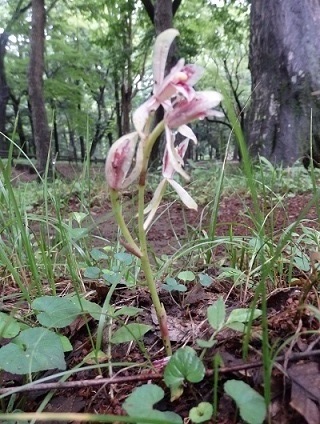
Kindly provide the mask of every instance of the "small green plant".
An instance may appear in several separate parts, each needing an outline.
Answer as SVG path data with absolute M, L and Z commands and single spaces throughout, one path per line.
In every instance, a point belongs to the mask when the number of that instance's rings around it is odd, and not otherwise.
M 133 120 L 135 131 L 122 137 L 113 144 L 109 152 L 106 163 L 106 178 L 110 191 L 110 196 L 114 213 L 122 234 L 125 239 L 124 245 L 128 251 L 139 258 L 155 309 L 160 327 L 160 331 L 167 355 L 171 355 L 172 351 L 168 329 L 165 309 L 160 301 L 151 267 L 148 253 L 146 232 L 154 217 L 164 193 L 166 187 L 169 183 L 187 207 L 193 209 L 197 209 L 197 204 L 181 185 L 173 177 L 176 172 L 188 181 L 189 177 L 183 169 L 183 159 L 188 148 L 189 140 L 197 141 L 195 134 L 186 124 L 196 119 L 222 114 L 212 109 L 220 103 L 222 97 L 219 93 L 211 91 L 195 92 L 193 86 L 200 78 L 203 70 L 194 65 L 184 65 L 184 60 L 180 60 L 170 72 L 168 76 L 164 76 L 166 61 L 170 46 L 178 34 L 176 29 L 168 29 L 158 36 L 155 43 L 153 61 L 153 71 L 154 83 L 153 96 L 140 106 L 133 114 Z M 145 192 L 149 160 L 152 149 L 161 132 L 165 132 L 166 146 L 163 158 L 162 174 L 163 178 L 156 189 L 149 205 L 145 208 Z M 137 244 L 127 226 L 122 212 L 120 192 L 138 180 L 138 236 L 139 244 Z M 154 113 L 161 106 L 165 109 L 164 119 L 152 130 L 152 124 Z M 184 137 L 183 141 L 176 145 L 176 131 Z M 148 218 L 143 219 L 146 213 Z

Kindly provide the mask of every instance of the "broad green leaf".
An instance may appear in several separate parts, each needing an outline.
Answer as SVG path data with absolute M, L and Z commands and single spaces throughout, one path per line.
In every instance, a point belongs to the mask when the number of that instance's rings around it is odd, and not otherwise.
M 90 251 L 90 256 L 96 261 L 105 260 L 110 258 L 110 255 L 100 250 L 95 248 Z
M 40 324 L 46 327 L 51 328 L 62 328 L 72 323 L 80 313 L 81 309 L 79 306 L 74 303 L 71 297 L 44 296 L 38 298 L 33 301 L 31 305 L 32 309 L 36 311 L 37 318 Z
M 244 324 L 240 322 L 229 322 L 231 323 L 226 323 L 226 327 L 227 327 L 235 331 L 237 331 L 243 333 L 245 332 L 245 328 L 246 328 L 245 324 Z
M 79 212 L 73 212 L 72 214 L 72 218 L 79 224 L 89 215 L 87 213 Z
M 193 407 L 189 412 L 189 417 L 193 423 L 201 423 L 210 419 L 213 413 L 213 405 L 207 402 L 200 402 L 197 407 Z
M 146 384 L 148 385 L 143 385 L 133 390 L 133 391 L 125 401 L 122 406 L 129 416 L 132 417 L 139 416 L 143 418 L 147 417 L 150 418 L 150 424 L 152 424 L 152 420 L 155 419 L 159 420 L 163 419 L 163 424 L 182 424 L 182 420 L 180 416 L 172 412 L 164 412 L 153 409 L 153 405 L 157 403 L 164 398 L 164 393 L 163 389 L 156 385 L 152 384 Z
M 204 348 L 210 348 L 214 346 L 217 342 L 217 340 L 209 340 L 197 339 L 196 341 L 199 347 Z
M 213 281 L 212 276 L 211 278 L 208 274 L 202 273 L 198 275 L 200 284 L 205 287 L 209 287 L 212 283 Z
M 222 328 L 225 323 L 225 317 L 226 313 L 224 300 L 220 297 L 215 303 L 208 307 L 207 312 L 208 321 L 210 325 L 213 329 L 218 331 Z
M 75 296 L 71 297 L 44 296 L 34 300 L 31 305 L 34 310 L 41 311 L 37 313 L 37 318 L 40 324 L 49 328 L 62 328 L 70 324 L 80 315 L 86 313 L 90 314 L 95 319 L 100 319 L 101 307 L 98 305 L 85 299 L 79 298 Z
M 3 338 L 12 338 L 16 336 L 19 332 L 20 330 L 20 326 L 17 320 L 13 317 L 8 314 L 1 312 L 0 313 L 0 339 Z
M 66 365 L 64 357 L 63 347 L 59 336 L 50 330 L 43 328 L 32 328 L 23 331 L 15 338 L 11 342 L 0 349 L 0 367 L 6 371 L 15 374 L 27 374 L 56 368 L 62 370 L 66 369 Z
M 131 254 L 124 252 L 119 252 L 114 255 L 115 259 L 116 259 L 123 263 L 123 264 L 128 266 L 131 265 L 133 260 L 133 256 Z
M 173 386 L 178 387 L 183 384 L 184 380 L 195 383 L 200 382 L 203 378 L 205 374 L 205 368 L 201 360 L 197 357 L 196 353 L 192 348 L 188 347 L 184 347 L 177 350 L 170 359 L 165 369 L 164 374 L 164 380 L 167 386 L 169 387 Z
M 135 316 L 141 312 L 142 312 L 142 309 L 140 308 L 135 307 L 131 306 L 124 306 L 117 310 L 112 314 L 114 318 L 122 315 L 130 316 L 131 317 Z
M 100 268 L 93 266 L 95 267 L 87 267 L 84 272 L 84 276 L 85 278 L 94 279 L 98 279 L 100 276 L 101 272 Z
M 59 334 L 60 339 L 63 349 L 64 352 L 69 352 L 73 350 L 73 346 L 72 345 L 67 337 Z
M 233 399 L 239 408 L 241 418 L 249 424 L 262 424 L 266 416 L 266 407 L 264 399 L 260 394 L 253 389 L 247 384 L 242 381 L 234 380 L 228 380 L 224 385 L 224 389 L 227 394 Z
M 123 343 L 137 340 L 142 339 L 145 334 L 152 329 L 152 326 L 144 324 L 135 323 L 131 323 L 121 327 L 115 332 L 111 338 L 111 342 L 115 344 Z
M 187 287 L 183 284 L 178 283 L 174 278 L 169 277 L 165 279 L 165 284 L 162 285 L 162 288 L 170 292 L 173 291 L 185 292 L 187 289 Z
M 244 308 L 240 309 L 236 309 L 232 310 L 226 322 L 226 326 L 227 325 L 234 322 L 247 323 L 249 320 L 251 316 L 252 310 L 248 308 Z M 262 313 L 262 311 L 258 309 L 255 309 L 253 315 L 252 319 L 256 319 L 260 317 Z
M 181 280 L 185 282 L 190 282 L 195 280 L 195 274 L 191 271 L 183 271 L 179 273 L 177 277 L 178 278 Z

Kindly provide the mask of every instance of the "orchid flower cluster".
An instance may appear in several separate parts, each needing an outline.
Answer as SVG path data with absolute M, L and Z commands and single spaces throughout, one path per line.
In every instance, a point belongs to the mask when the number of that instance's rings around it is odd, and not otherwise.
M 210 116 L 222 116 L 221 112 L 214 110 L 223 98 L 220 93 L 213 91 L 195 91 L 193 87 L 201 77 L 204 69 L 194 64 L 185 64 L 184 59 L 180 59 L 167 76 L 164 76 L 166 62 L 170 46 L 179 32 L 174 29 L 168 29 L 157 37 L 154 48 L 153 63 L 153 76 L 154 82 L 153 95 L 134 112 L 133 119 L 135 131 L 122 137 L 113 144 L 109 152 L 106 164 L 106 178 L 110 188 L 118 191 L 126 188 L 135 181 L 145 172 L 148 159 L 153 145 L 157 137 L 152 137 L 149 133 L 154 113 L 161 105 L 164 109 L 164 118 L 161 129 L 165 131 L 166 145 L 163 158 L 162 174 L 163 178 L 156 190 L 152 200 L 144 212 L 148 215 L 144 225 L 145 229 L 149 226 L 161 201 L 167 182 L 173 187 L 183 202 L 188 208 L 197 209 L 197 204 L 186 191 L 173 177 L 176 172 L 189 181 L 189 177 L 183 168 L 185 154 L 190 140 L 197 144 L 197 139 L 193 131 L 186 124 L 196 119 L 203 119 Z M 175 141 L 177 132 L 185 138 L 179 145 L 175 147 Z
M 213 109 L 222 101 L 222 95 L 214 91 L 195 91 L 193 87 L 203 74 L 203 69 L 193 64 L 186 64 L 182 58 L 165 77 L 165 67 L 170 47 L 175 38 L 179 33 L 174 29 L 168 29 L 157 37 L 154 48 L 153 61 L 153 78 L 154 82 L 153 95 L 134 112 L 133 119 L 134 131 L 118 139 L 109 150 L 105 169 L 107 183 L 110 189 L 110 197 L 115 217 L 125 240 L 121 242 L 128 251 L 140 258 L 141 265 L 157 316 L 160 327 L 161 336 L 167 355 L 171 356 L 171 346 L 165 309 L 160 301 L 148 255 L 146 232 L 152 221 L 168 183 L 173 187 L 183 202 L 188 208 L 197 209 L 197 204 L 186 191 L 173 177 L 176 172 L 189 181 L 189 177 L 183 168 L 185 155 L 190 141 L 197 143 L 197 139 L 191 128 L 185 125 L 196 119 L 203 119 L 210 116 L 221 116 L 221 113 Z M 152 148 L 157 139 L 164 131 L 166 142 L 163 159 L 162 174 L 163 178 L 157 188 L 149 205 L 145 209 L 145 189 L 148 164 Z M 137 244 L 125 222 L 121 207 L 120 191 L 137 181 L 138 183 L 138 233 L 139 245 Z M 164 119 L 153 128 L 154 113 L 161 105 L 164 110 Z M 179 132 L 182 136 L 183 140 L 176 145 L 176 136 Z

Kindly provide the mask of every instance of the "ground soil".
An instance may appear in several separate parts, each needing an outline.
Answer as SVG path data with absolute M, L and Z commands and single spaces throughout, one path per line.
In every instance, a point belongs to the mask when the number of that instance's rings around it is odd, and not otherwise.
M 272 423 L 298 423 L 313 422 L 304 419 L 301 407 L 292 393 L 294 378 L 289 377 L 290 364 L 309 366 L 317 361 L 316 356 L 299 360 L 299 355 L 309 349 L 313 350 L 320 349 L 318 336 L 318 322 L 306 311 L 299 309 L 302 298 L 313 304 L 317 304 L 318 294 L 315 288 L 308 290 L 309 274 L 294 268 L 293 273 L 296 282 L 292 287 L 288 284 L 286 271 L 279 272 L 275 269 L 275 281 L 268 281 L 268 317 L 269 338 L 272 345 L 277 346 L 295 334 L 288 346 L 279 351 L 279 355 L 286 355 L 273 370 L 270 414 Z M 161 289 L 161 299 L 166 307 L 174 350 L 183 345 L 193 346 L 200 352 L 195 342 L 197 338 L 209 339 L 210 329 L 206 321 L 206 308 L 221 296 L 225 298 L 229 309 L 248 306 L 252 300 L 249 288 L 235 287 L 232 280 L 219 278 L 219 266 L 230 266 L 230 259 L 225 260 L 226 246 L 221 245 L 212 250 L 208 262 L 194 260 L 187 255 L 185 259 L 191 263 L 194 271 L 197 265 L 213 278 L 213 283 L 208 287 L 203 287 L 197 283 L 190 283 L 187 292 L 182 295 L 176 292 L 171 295 Z M 262 366 L 246 369 L 244 364 L 261 361 L 261 344 L 259 336 L 251 338 L 248 358 L 242 359 L 242 337 L 236 331 L 224 330 L 217 337 L 217 345 L 207 350 L 204 360 L 208 374 L 200 384 L 186 384 L 183 395 L 176 402 L 170 402 L 168 390 L 164 399 L 157 405 L 157 409 L 175 411 L 187 421 L 189 408 L 203 401 L 211 401 L 213 397 L 212 359 L 217 352 L 223 358 L 223 365 L 219 379 L 217 416 L 216 423 L 242 423 L 231 400 L 223 393 L 223 382 L 232 379 L 243 380 L 262 393 Z M 121 406 L 128 394 L 138 385 L 146 383 L 145 357 L 137 345 L 115 345 L 112 351 L 112 361 L 141 362 L 141 368 L 120 370 L 115 368 L 112 372 L 118 377 L 123 377 L 123 381 L 111 385 L 91 386 L 87 383 L 76 389 L 61 389 L 56 391 L 45 410 L 59 412 L 92 412 L 108 414 L 124 414 Z M 155 255 L 172 255 L 188 241 L 195 243 L 206 235 L 210 226 L 210 211 L 205 205 L 197 212 L 185 210 L 178 202 L 164 202 L 161 206 L 156 220 L 149 233 L 148 239 Z M 244 237 L 254 234 L 254 208 L 250 196 L 245 193 L 238 193 L 222 198 L 219 207 L 218 220 L 215 233 L 216 237 Z M 271 199 L 261 202 L 259 206 L 265 217 L 269 215 L 265 227 L 266 233 L 273 236 L 275 245 L 289 225 L 295 222 L 311 199 L 313 195 L 309 192 L 288 196 L 280 204 Z M 150 299 L 144 287 L 140 287 L 133 291 L 123 287 L 113 299 L 115 304 L 136 306 L 144 310 L 140 321 L 154 326 L 155 332 L 148 334 L 144 340 L 151 362 L 163 359 L 164 355 L 159 338 L 158 328 L 150 312 L 151 306 Z M 107 241 L 113 243 L 116 236 L 116 228 L 108 199 L 98 197 L 92 202 L 90 211 L 94 220 L 99 224 L 94 230 L 98 247 Z M 66 330 L 75 350 L 67 358 L 69 369 L 78 364 L 90 350 L 90 343 L 84 323 L 80 321 Z M 303 212 L 305 225 L 319 232 L 320 228 L 315 204 Z M 44 396 L 43 392 L 25 393 L 23 400 L 29 411 L 35 411 Z M 93 300 L 101 303 L 106 293 L 97 282 L 86 282 L 87 289 L 92 291 Z M 79 381 L 97 378 L 97 372 L 89 371 L 76 374 L 70 381 Z M 149 371 L 150 382 L 164 386 L 159 376 L 162 368 Z M 131 216 L 132 195 L 125 192 L 124 197 L 127 209 L 127 217 Z M 304 392 L 306 382 L 299 385 L 304 397 L 317 408 L 313 398 Z M 20 172 L 16 176 L 17 180 L 29 180 L 35 177 Z M 66 177 L 70 178 L 70 167 L 62 167 L 59 172 Z M 70 209 L 77 210 L 77 198 L 70 200 Z M 12 377 L 2 376 L 4 388 Z M 109 377 L 110 370 L 104 369 L 101 374 L 105 378 Z M 261 330 L 259 322 L 253 330 L 258 334 Z M 303 334 L 304 330 L 313 330 L 313 334 Z M 14 377 L 15 384 L 21 383 L 21 379 Z M 290 361 L 293 354 L 298 355 L 296 360 Z M 301 232 L 300 226 L 294 231 Z M 94 332 L 94 322 L 90 323 Z

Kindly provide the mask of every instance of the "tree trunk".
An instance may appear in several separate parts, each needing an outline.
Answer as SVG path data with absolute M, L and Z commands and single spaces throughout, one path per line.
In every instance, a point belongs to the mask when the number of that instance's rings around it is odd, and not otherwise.
M 31 48 L 30 53 L 29 78 L 29 96 L 31 107 L 34 140 L 36 149 L 38 173 L 43 174 L 46 168 L 48 158 L 51 167 L 50 152 L 50 132 L 48 124 L 43 89 L 44 55 L 45 33 L 45 20 L 46 20 L 44 0 L 32 0 L 32 25 L 30 39 Z
M 28 156 L 28 150 L 27 140 L 24 131 L 23 125 L 19 108 L 20 108 L 20 97 L 16 98 L 12 92 L 11 90 L 10 93 L 10 97 L 12 104 L 15 116 L 16 122 L 16 130 L 19 136 L 20 144 L 20 146 L 23 152 Z
M 9 146 L 9 142 L 7 138 L 2 135 L 6 133 L 5 129 L 6 119 L 6 107 L 8 102 L 9 96 L 9 89 L 6 78 L 5 69 L 5 65 L 4 61 L 9 34 L 7 32 L 3 32 L 0 36 L 0 132 L 3 134 L 0 134 L 0 157 L 7 157 Z
M 248 117 L 247 126 L 249 150 L 253 156 L 262 155 L 276 164 L 290 165 L 300 157 L 303 151 L 306 151 L 310 138 L 310 129 L 311 113 L 313 117 L 312 136 L 314 142 L 318 143 L 320 132 L 320 96 L 313 96 L 312 92 L 320 89 L 320 69 L 319 50 L 320 28 L 320 0 L 285 1 L 279 0 L 256 0 L 251 3 L 251 32 L 249 65 L 252 75 L 252 101 Z

